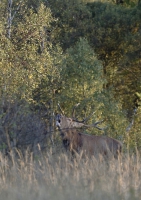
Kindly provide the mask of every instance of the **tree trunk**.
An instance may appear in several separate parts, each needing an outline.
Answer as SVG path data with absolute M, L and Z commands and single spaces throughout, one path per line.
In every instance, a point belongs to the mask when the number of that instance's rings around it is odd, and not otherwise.
M 11 35 L 11 31 L 12 17 L 12 0 L 8 0 L 8 17 L 7 23 L 8 25 L 7 36 L 10 40 Z

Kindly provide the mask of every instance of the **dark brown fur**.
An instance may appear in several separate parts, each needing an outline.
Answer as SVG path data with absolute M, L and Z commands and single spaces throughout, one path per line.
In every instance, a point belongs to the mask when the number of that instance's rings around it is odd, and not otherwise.
M 77 152 L 78 154 L 81 150 L 82 151 L 87 154 L 90 155 L 102 154 L 104 156 L 109 156 L 113 155 L 116 159 L 117 158 L 119 153 L 121 153 L 122 147 L 122 143 L 119 141 L 115 139 L 105 136 L 97 136 L 80 133 L 78 130 L 74 129 L 66 129 L 65 131 L 61 130 L 61 134 L 63 143 L 63 145 L 67 151 L 68 150 L 72 153 L 73 153 Z

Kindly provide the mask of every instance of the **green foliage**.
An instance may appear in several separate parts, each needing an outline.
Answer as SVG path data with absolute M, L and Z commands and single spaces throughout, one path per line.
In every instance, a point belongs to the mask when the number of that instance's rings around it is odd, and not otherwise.
M 45 63 L 45 64 L 45 68 L 44 73 L 41 74 L 40 79 L 40 80 L 35 88 L 33 88 L 32 93 L 32 97 L 34 102 L 39 105 L 43 105 L 47 106 L 51 101 L 55 103 L 55 101 L 57 106 L 57 97 L 60 91 L 61 86 L 60 77 L 60 72 L 61 68 L 62 58 L 63 57 L 61 48 L 58 46 L 57 46 L 53 48 L 50 55 L 51 61 L 50 66 L 49 63 Z M 46 62 L 47 57 L 45 57 L 45 62 Z
M 1 31 L 1 47 L 2 45 L 1 52 L 2 56 L 1 65 L 1 74 L 3 74 L 1 81 L 1 89 L 2 89 L 1 93 L 8 92 L 9 96 L 13 95 L 17 95 L 18 98 L 24 98 L 28 99 L 28 100 L 32 98 L 32 90 L 36 88 L 43 78 L 52 73 L 55 62 L 53 58 L 55 55 L 55 51 L 58 51 L 56 47 L 53 47 L 49 39 L 48 31 L 51 29 L 51 24 L 53 20 L 50 9 L 46 8 L 42 3 L 36 13 L 31 9 L 28 9 L 25 14 L 22 13 L 23 17 L 21 21 L 16 17 L 12 27 L 11 39 L 10 41 L 5 37 L 4 32 L 4 25 Z
M 96 106 L 95 101 L 98 97 L 102 90 L 103 85 L 104 83 L 103 72 L 103 68 L 101 62 L 98 60 L 96 55 L 86 39 L 80 38 L 80 39 L 72 49 L 72 47 L 67 50 L 66 53 L 65 57 L 62 64 L 62 71 L 60 72 L 61 76 L 62 84 L 62 89 L 60 98 L 60 102 L 64 102 L 63 107 L 68 110 L 75 104 L 79 102 L 81 102 L 82 108 L 88 111 L 87 109 L 88 107 L 89 111 Z
M 138 150 L 141 150 L 141 95 L 140 93 L 136 93 L 136 98 L 137 96 L 136 103 L 135 112 L 131 120 L 132 126 L 132 127 L 126 134 L 126 139 L 125 141 L 127 145 L 130 150 L 130 151 L 134 151 L 134 152 Z
M 140 35 L 140 16 L 141 16 L 140 12 L 139 5 L 132 8 L 129 4 L 134 1 L 125 2 L 124 0 L 123 6 L 116 5 L 114 2 L 108 1 L 101 1 L 85 2 L 84 4 L 79 1 L 74 2 L 72 1 L 60 1 L 55 1 L 50 2 L 50 6 L 54 15 L 58 18 L 56 25 L 55 40 L 60 42 L 64 50 L 75 45 L 75 44 L 79 39 L 79 37 L 85 37 L 93 48 L 97 54 L 99 59 L 103 62 L 103 66 L 104 76 L 107 81 L 106 87 L 113 86 L 115 95 L 117 98 L 121 96 L 120 100 L 121 100 L 124 108 L 131 111 L 133 107 L 134 96 L 136 91 L 140 92 L 140 65 L 139 67 L 140 59 L 140 45 L 139 41 L 141 40 Z
M 90 119 L 89 123 L 96 122 L 97 120 L 104 119 L 104 123 L 100 126 L 104 127 L 108 126 L 107 127 L 104 132 L 107 134 L 120 139 L 124 139 L 124 135 L 127 124 L 125 115 L 122 111 L 122 107 L 120 103 L 114 100 L 114 98 L 112 94 L 112 90 L 104 90 L 103 86 L 106 82 L 103 76 L 103 68 L 102 63 L 98 60 L 96 55 L 86 39 L 80 37 L 80 39 L 73 48 L 69 48 L 66 52 L 66 56 L 63 62 L 62 72 L 61 70 L 62 88 L 60 98 L 61 107 L 63 108 L 68 115 L 70 115 L 70 112 L 75 104 L 79 102 L 80 106 L 75 110 L 80 119 L 84 118 L 94 111 L 95 111 L 95 115 Z M 101 132 L 91 128 L 90 133 L 101 134 Z
M 75 44 L 79 39 L 79 37 L 85 37 L 85 30 L 89 21 L 91 14 L 84 4 L 79 0 L 70 0 L 72 1 L 66 0 L 57 0 L 59 1 L 53 0 L 49 0 L 49 4 L 50 6 L 54 16 L 58 19 L 56 22 L 56 29 L 54 35 L 54 42 L 58 42 L 60 43 L 62 48 L 65 50 Z
M 101 109 L 101 114 L 104 120 L 104 121 L 103 125 L 106 127 L 105 132 L 105 134 L 112 137 L 117 138 L 123 142 L 124 144 L 126 139 L 126 129 L 129 123 L 126 116 L 126 112 L 122 109 L 122 104 L 120 103 L 120 99 L 119 101 L 115 100 L 113 93 L 113 88 L 109 88 L 109 89 L 104 90 L 102 94 L 101 98 L 103 102 L 103 106 Z
M 1 97 L 4 96 L 10 95 L 11 96 L 14 91 L 15 93 L 16 81 L 16 72 L 15 74 L 16 69 L 13 67 L 12 62 L 15 58 L 14 59 L 15 54 L 14 56 L 15 49 L 13 44 L 9 41 L 5 35 L 6 35 L 6 31 L 4 29 L 4 24 L 1 20 L 0 23 L 1 23 L 0 32 L 0 46 L 1 44 L 0 53 L 0 72 L 1 76 L 0 81 L 0 93 Z
M 117 138 L 121 137 L 127 146 L 134 147 L 140 147 L 141 142 L 140 137 L 140 125 L 139 110 L 135 120 L 135 125 L 127 135 L 125 130 L 128 125 L 128 121 L 125 116 L 125 113 L 130 122 L 132 118 L 133 109 L 140 106 L 136 99 L 140 100 L 141 86 L 141 70 L 140 66 L 141 58 L 140 54 L 141 50 L 140 44 L 141 38 L 141 16 L 140 1 L 132 0 L 123 1 L 122 5 L 117 5 L 117 1 L 110 0 L 96 1 L 52 0 L 46 1 L 42 0 L 22 1 L 14 0 L 11 9 L 9 12 L 7 1 L 0 2 L 0 71 L 1 76 L 0 81 L 0 91 L 1 103 L 2 109 L 6 99 L 10 102 L 17 102 L 23 98 L 37 105 L 36 109 L 40 105 L 44 105 L 43 108 L 49 106 L 48 117 L 50 112 L 52 117 L 59 101 L 66 114 L 70 115 L 73 106 L 79 101 L 80 105 L 77 109 L 78 116 L 81 118 L 88 116 L 92 111 L 97 111 L 90 122 L 94 122 L 101 119 L 105 119 L 103 126 L 107 126 L 105 133 Z M 10 27 L 8 23 L 8 17 L 11 10 L 12 19 Z M 92 133 L 100 133 L 92 130 L 89 131 Z M 10 35 L 8 37 L 8 31 L 10 31 Z
M 90 42 L 94 47 L 96 51 L 99 55 L 101 60 L 103 61 L 104 67 L 104 73 L 107 80 L 107 87 L 112 86 L 114 87 L 115 97 L 119 98 L 119 94 L 121 96 L 121 100 L 124 108 L 132 110 L 133 106 L 134 96 L 136 91 L 140 92 L 140 65 L 139 67 L 140 59 L 139 53 L 140 51 L 140 46 L 138 42 L 141 40 L 140 35 L 140 30 L 139 26 L 140 22 L 140 12 L 137 6 L 132 9 L 128 9 L 124 7 L 114 6 L 110 4 L 103 4 L 99 2 L 88 4 L 88 8 L 91 10 L 93 18 L 90 22 L 89 27 L 90 27 L 89 31 L 88 36 Z

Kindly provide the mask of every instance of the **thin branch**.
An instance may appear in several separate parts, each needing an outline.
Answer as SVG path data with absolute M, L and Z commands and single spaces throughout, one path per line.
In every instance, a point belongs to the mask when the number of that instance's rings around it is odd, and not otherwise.
M 129 132 L 131 129 L 134 123 L 134 118 L 137 112 L 137 108 L 135 108 L 134 111 L 133 116 L 131 122 L 127 128 L 126 127 L 126 132 Z
M 11 23 L 15 15 L 19 9 L 23 1 L 24 0 L 21 0 L 17 8 L 13 14 L 13 16 L 11 18 Z
M 12 16 L 12 2 L 13 4 L 12 0 L 8 0 L 8 17 L 7 22 L 8 26 L 7 35 L 7 36 L 10 40 L 11 34 L 11 28 L 12 22 L 15 16 L 15 15 L 19 9 L 21 5 L 21 2 L 22 4 L 23 0 L 21 0 L 17 8 L 13 14 Z

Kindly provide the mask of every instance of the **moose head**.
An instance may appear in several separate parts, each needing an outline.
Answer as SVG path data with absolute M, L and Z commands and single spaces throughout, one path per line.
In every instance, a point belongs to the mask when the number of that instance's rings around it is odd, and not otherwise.
M 56 117 L 56 126 L 60 129 L 73 128 L 77 128 L 86 127 L 84 128 L 88 127 L 86 128 L 90 127 L 94 127 L 100 130 L 105 130 L 105 128 L 101 128 L 97 126 L 99 124 L 103 122 L 105 120 L 98 121 L 93 124 L 89 125 L 86 124 L 86 123 L 92 116 L 95 112 L 93 112 L 87 117 L 80 121 L 77 118 L 76 120 L 75 113 L 75 109 L 79 104 L 80 103 L 76 104 L 73 108 L 72 113 L 72 118 L 66 117 L 63 112 L 59 104 L 58 105 L 59 108 L 61 112 L 61 114 L 57 114 Z

